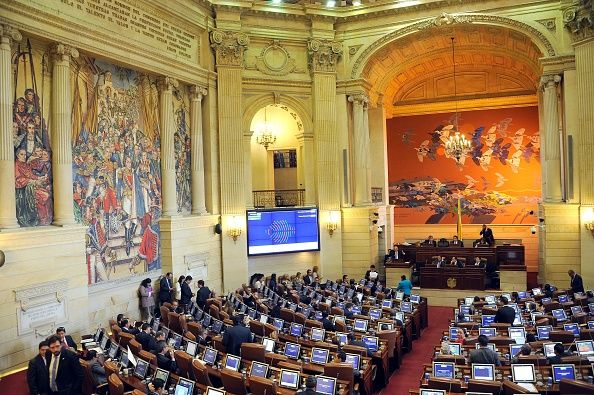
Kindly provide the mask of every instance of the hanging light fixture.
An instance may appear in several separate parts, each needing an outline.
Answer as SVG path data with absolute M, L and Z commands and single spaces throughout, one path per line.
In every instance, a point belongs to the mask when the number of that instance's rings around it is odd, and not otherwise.
M 458 110 L 457 90 L 456 71 L 454 37 L 451 37 L 452 52 L 453 70 L 454 88 L 455 110 L 453 130 L 455 132 L 453 136 L 450 135 L 445 144 L 445 151 L 446 155 L 454 158 L 458 164 L 463 164 L 463 157 L 471 151 L 471 143 L 464 134 L 460 133 L 458 122 L 459 117 Z
M 267 150 L 269 146 L 273 145 L 276 141 L 277 138 L 269 127 L 267 120 L 267 111 L 265 106 L 265 114 L 264 126 L 259 134 L 256 138 L 256 142 L 261 145 Z

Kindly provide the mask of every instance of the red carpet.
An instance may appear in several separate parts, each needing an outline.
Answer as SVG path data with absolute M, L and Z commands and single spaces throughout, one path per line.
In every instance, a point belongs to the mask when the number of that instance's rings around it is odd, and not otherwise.
M 388 384 L 380 393 L 382 395 L 408 395 L 410 389 L 419 389 L 419 381 L 422 375 L 423 368 L 423 364 L 430 363 L 434 352 L 434 346 L 439 344 L 443 331 L 447 329 L 449 323 L 449 319 L 453 317 L 453 308 L 449 307 L 429 307 L 428 315 L 429 317 L 429 325 L 422 333 L 420 339 L 414 341 L 412 352 L 405 354 L 403 360 L 401 367 L 392 374 Z
M 28 387 L 26 379 L 26 370 L 0 378 L 0 394 L 5 395 L 29 395 Z

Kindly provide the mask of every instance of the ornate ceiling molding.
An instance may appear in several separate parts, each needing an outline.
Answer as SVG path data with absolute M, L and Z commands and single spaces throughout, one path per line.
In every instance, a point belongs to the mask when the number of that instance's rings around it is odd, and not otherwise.
M 242 32 L 233 32 L 217 30 L 212 30 L 210 36 L 211 46 L 214 50 L 217 66 L 243 66 L 244 52 L 249 44 L 249 39 L 248 35 Z
M 343 50 L 342 43 L 338 41 L 326 40 L 321 40 L 313 38 L 308 41 L 309 66 L 312 73 L 319 72 L 336 72 L 336 68 L 338 61 L 342 58 Z
M 594 2 L 591 0 L 578 0 L 577 4 L 565 9 L 563 12 L 563 17 L 564 27 L 569 30 L 575 43 L 576 42 L 594 37 Z
M 523 32 L 529 37 L 536 41 L 536 45 L 545 49 L 548 56 L 555 56 L 555 51 L 549 40 L 539 31 L 533 27 L 517 20 L 499 16 L 482 14 L 458 14 L 452 15 L 443 13 L 436 17 L 411 24 L 388 34 L 380 38 L 364 50 L 354 63 L 351 73 L 351 78 L 357 78 L 362 72 L 364 66 L 374 53 L 390 42 L 411 34 L 421 31 L 434 28 L 439 28 L 444 26 L 462 24 L 488 24 L 506 27 Z

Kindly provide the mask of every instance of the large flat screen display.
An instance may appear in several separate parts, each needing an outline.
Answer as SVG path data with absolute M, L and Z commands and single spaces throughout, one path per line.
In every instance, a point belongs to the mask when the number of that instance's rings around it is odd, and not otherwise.
M 302 208 L 300 209 L 248 210 L 247 215 L 248 256 L 283 253 L 309 251 L 316 251 L 320 249 L 318 219 L 318 208 Z

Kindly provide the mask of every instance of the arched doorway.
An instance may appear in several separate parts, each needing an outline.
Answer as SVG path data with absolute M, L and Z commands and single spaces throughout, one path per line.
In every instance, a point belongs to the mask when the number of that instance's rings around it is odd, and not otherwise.
M 304 140 L 304 127 L 300 117 L 294 110 L 283 104 L 269 104 L 259 109 L 252 118 L 250 124 L 250 134 L 251 178 L 253 206 L 259 208 L 304 206 L 306 202 L 306 192 L 305 183 L 306 172 L 303 160 Z
M 470 243 L 476 239 L 482 223 L 490 223 L 500 239 L 510 243 L 523 243 L 526 248 L 525 262 L 534 279 L 539 268 L 538 218 L 538 209 L 544 187 L 540 182 L 541 172 L 540 137 L 543 94 L 539 88 L 543 71 L 541 57 L 555 54 L 549 42 L 535 40 L 535 29 L 527 27 L 524 32 L 503 23 L 498 24 L 472 23 L 451 16 L 428 22 L 419 22 L 416 29 L 405 29 L 391 39 L 379 40 L 373 51 L 361 54 L 361 62 L 355 64 L 353 75 L 357 72 L 370 83 L 371 102 L 382 101 L 386 113 L 390 203 L 395 205 L 394 235 L 397 242 L 411 242 L 425 239 L 429 233 L 450 240 L 456 231 L 458 197 L 462 200 L 463 227 L 465 236 Z M 472 142 L 472 149 L 459 161 L 445 153 L 446 141 L 452 131 L 450 124 Z M 452 36 L 456 55 L 452 56 Z

